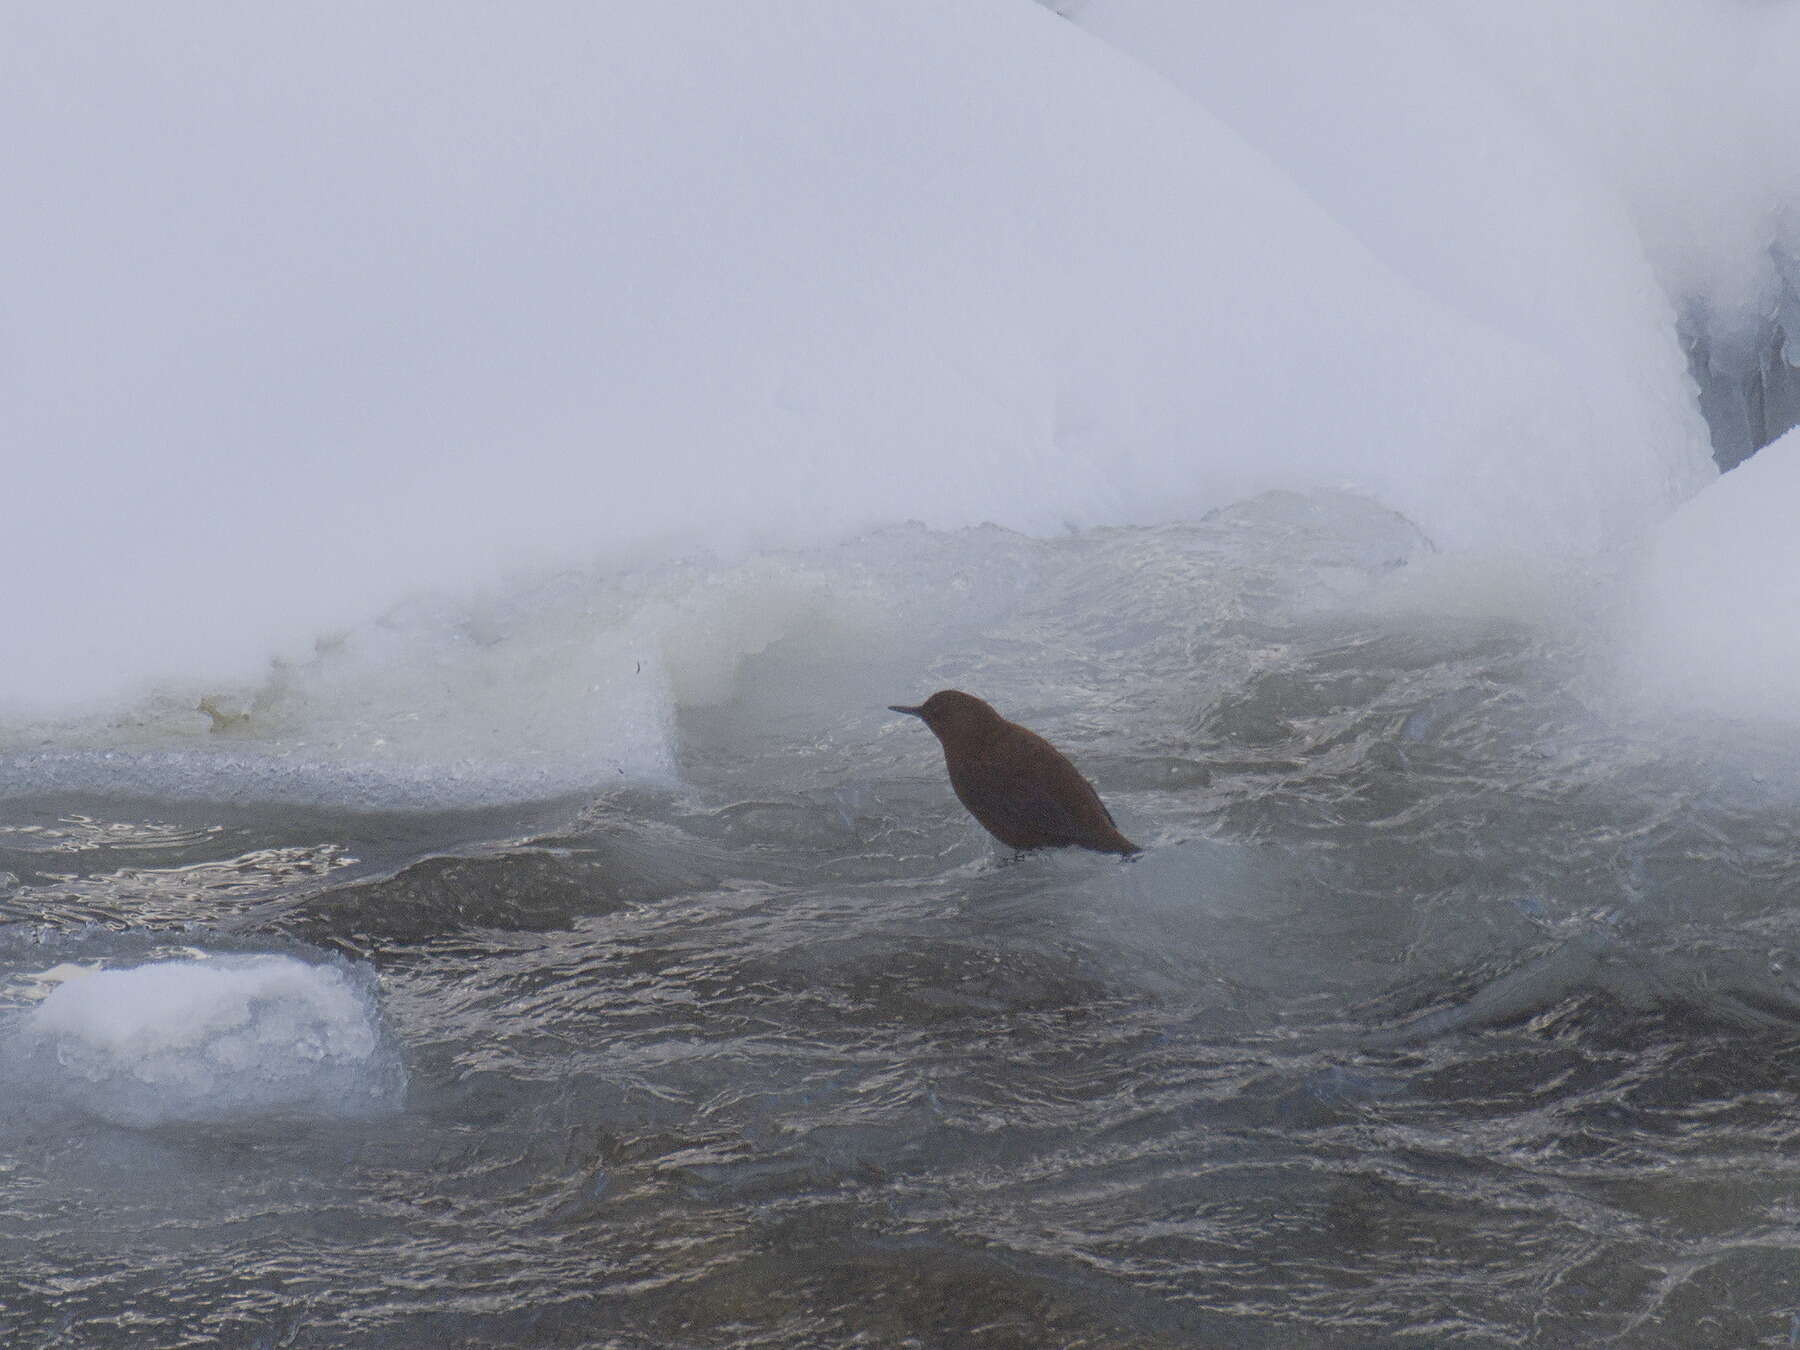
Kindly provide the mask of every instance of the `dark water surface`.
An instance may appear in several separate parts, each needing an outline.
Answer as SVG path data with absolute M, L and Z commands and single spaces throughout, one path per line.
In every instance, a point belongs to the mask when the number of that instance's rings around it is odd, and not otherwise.
M 22 1025 L 48 971 L 197 953 L 281 952 L 367 977 L 408 1079 L 396 1110 L 116 1125 L 60 1095 L 52 1068 L 0 1101 L 0 1343 L 19 1347 L 272 1346 L 1790 1346 L 1800 1310 L 1795 792 L 1784 746 L 1704 754 L 1598 714 L 1579 624 L 1523 623 L 1492 606 L 1383 609 L 1332 601 L 1402 560 L 1395 526 L 1338 521 L 1301 551 L 1279 517 L 1083 537 L 1035 558 L 1021 594 L 879 688 L 867 668 L 892 662 L 818 634 L 749 657 L 729 698 L 677 712 L 678 779 L 524 808 L 398 814 L 21 793 L 0 806 L 0 1031 Z M 951 683 L 982 692 L 1071 751 L 1148 852 L 1130 863 L 1084 853 L 1004 858 L 955 806 L 928 734 L 882 709 Z M 1310 566 L 1257 567 L 1260 540 Z

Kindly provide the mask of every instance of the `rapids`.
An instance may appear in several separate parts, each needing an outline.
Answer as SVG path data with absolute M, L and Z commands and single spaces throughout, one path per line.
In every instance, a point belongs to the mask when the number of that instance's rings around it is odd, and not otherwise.
M 679 688 L 668 780 L 601 782 L 536 804 L 366 810 L 74 791 L 9 797 L 0 809 L 0 1013 L 9 1041 L 40 1046 L 0 1115 L 8 1344 L 319 1346 L 1247 1345 L 1781 1344 L 1791 1314 L 1795 921 L 1792 746 L 1677 740 L 1608 703 L 1607 628 L 1623 604 L 1616 567 L 1483 569 L 1439 555 L 1405 520 L 1354 498 L 1273 496 L 1185 525 L 1033 540 L 999 531 L 896 531 L 824 551 L 660 579 L 659 613 L 680 589 L 806 592 L 783 631 L 739 648 L 731 677 L 699 642 L 661 676 Z M 319 1064 L 336 1095 L 249 1093 L 208 1072 L 218 1039 L 178 1031 L 122 983 L 90 1016 L 162 1027 L 161 1097 L 118 1063 L 98 1074 L 77 1018 L 47 1056 L 39 1027 L 59 996 L 168 961 L 237 966 L 255 958 L 328 979 L 337 1011 L 395 1056 L 321 1064 L 304 1016 L 266 1009 L 250 1026 L 269 1062 Z M 947 684 L 971 686 L 1055 739 L 1095 780 L 1145 856 L 1001 855 L 951 798 L 934 745 L 883 707 Z M 262 750 L 253 706 L 227 774 L 305 722 L 296 680 Z M 528 621 L 493 644 L 536 640 Z

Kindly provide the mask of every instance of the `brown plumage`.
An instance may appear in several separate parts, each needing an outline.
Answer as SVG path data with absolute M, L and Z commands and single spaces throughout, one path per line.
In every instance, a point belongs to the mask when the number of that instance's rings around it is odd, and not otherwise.
M 920 717 L 941 741 L 955 795 L 985 828 L 1005 845 L 1018 849 L 1069 846 L 1120 854 L 1140 853 L 1138 847 L 1122 835 L 1093 787 L 1057 749 L 1036 733 L 1003 718 L 986 702 L 961 691 L 944 689 L 917 707 L 890 705 L 892 711 Z

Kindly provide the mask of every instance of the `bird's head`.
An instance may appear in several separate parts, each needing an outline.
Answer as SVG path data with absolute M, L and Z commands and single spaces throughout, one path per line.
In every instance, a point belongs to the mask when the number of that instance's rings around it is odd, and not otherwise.
M 979 739 L 1003 722 L 998 713 L 983 700 L 958 690 L 943 690 L 932 695 L 923 704 L 915 706 L 890 705 L 890 710 L 920 718 L 941 740 L 958 739 Z

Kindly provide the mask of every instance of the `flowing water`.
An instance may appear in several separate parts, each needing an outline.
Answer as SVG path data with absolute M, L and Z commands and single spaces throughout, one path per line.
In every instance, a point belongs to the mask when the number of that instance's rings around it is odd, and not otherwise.
M 1402 520 L 1352 499 L 1269 497 L 1189 525 L 1028 538 L 901 529 L 834 550 L 674 568 L 648 578 L 563 577 L 474 613 L 391 618 L 376 662 L 355 633 L 261 689 L 220 693 L 211 723 L 171 694 L 101 727 L 15 735 L 0 766 L 0 1069 L 0 1340 L 13 1347 L 878 1346 L 1789 1346 L 1800 1333 L 1800 1167 L 1795 1163 L 1796 759 L 1779 738 L 1672 729 L 1632 712 L 1605 653 L 1621 594 L 1612 572 L 1448 562 Z M 884 706 L 967 687 L 1056 741 L 1093 777 L 1143 856 L 1004 855 L 954 803 L 932 737 Z

